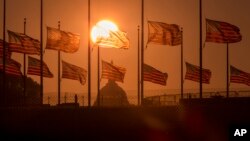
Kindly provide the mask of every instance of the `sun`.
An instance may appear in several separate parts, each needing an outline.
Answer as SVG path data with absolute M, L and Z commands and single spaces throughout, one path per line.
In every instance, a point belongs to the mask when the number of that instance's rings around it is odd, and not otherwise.
M 91 38 L 94 43 L 96 43 L 97 39 L 100 38 L 108 38 L 110 36 L 109 32 L 112 31 L 118 31 L 118 27 L 112 22 L 108 20 L 101 20 L 103 21 L 99 21 L 92 29 L 91 34 Z

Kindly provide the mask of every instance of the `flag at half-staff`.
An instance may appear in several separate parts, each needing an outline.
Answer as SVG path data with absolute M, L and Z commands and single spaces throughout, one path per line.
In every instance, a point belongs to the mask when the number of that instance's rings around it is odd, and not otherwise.
M 70 79 L 75 80 L 79 80 L 82 85 L 84 85 L 86 83 L 87 71 L 83 68 L 77 66 L 66 62 L 64 61 L 62 61 L 62 78 Z
M 91 34 L 93 42 L 94 42 L 96 46 L 107 48 L 114 48 L 123 49 L 127 49 L 130 47 L 129 44 L 129 40 L 127 36 L 127 33 L 120 30 L 119 30 L 117 26 L 111 22 L 107 21 L 102 21 L 98 23 L 96 24 L 98 25 L 94 26 L 94 27 Z M 104 26 L 105 25 L 107 26 Z
M 238 83 L 245 84 L 249 86 L 250 86 L 250 73 L 245 72 L 233 66 L 230 66 L 230 71 L 231 73 L 230 78 L 230 82 L 233 83 Z
M 200 67 L 186 62 L 186 72 L 185 79 L 197 82 L 200 82 Z M 211 71 L 208 69 L 202 69 L 202 83 L 204 83 L 209 84 L 210 82 L 211 75 Z
M 47 27 L 47 40 L 46 49 L 58 50 L 61 51 L 68 53 L 73 53 L 77 51 L 78 51 L 80 44 L 80 35 L 69 32 L 63 31 L 55 28 L 49 27 Z
M 166 86 L 167 82 L 168 74 L 166 73 L 164 73 L 160 71 L 149 65 L 145 64 L 144 65 L 143 77 L 144 81 L 148 81 L 154 83 Z
M 226 22 L 210 20 L 211 19 L 206 19 L 206 42 L 224 43 L 234 43 L 238 42 L 242 40 L 242 35 L 240 33 L 240 29 L 236 26 Z
M 148 43 L 163 45 L 168 45 L 173 46 L 180 45 L 182 42 L 182 37 L 180 27 L 176 24 L 169 24 L 161 22 L 149 21 L 148 22 Z
M 129 47 L 129 39 L 127 37 L 127 33 L 117 30 L 119 31 L 110 31 L 109 33 L 109 37 L 105 38 L 103 37 L 97 38 L 96 45 L 97 43 L 99 47 L 115 48 L 124 49 L 128 49 Z
M 41 71 L 40 66 L 41 68 L 41 62 L 40 60 L 29 56 L 28 61 L 28 70 L 27 74 L 32 75 L 36 75 L 40 76 L 41 75 Z M 46 64 L 43 61 L 43 77 L 45 77 L 52 78 L 53 76 L 53 75 Z
M 5 73 L 8 74 L 18 76 L 22 76 L 21 69 L 20 71 L 21 65 L 21 64 L 16 61 L 12 59 L 9 58 L 5 60 Z M 0 70 L 3 71 L 3 58 L 0 57 Z
M 5 54 L 6 58 L 7 59 L 11 58 L 11 52 L 9 50 L 8 44 L 6 41 L 6 47 L 5 52 L 6 50 Z M 0 58 L 3 58 L 3 41 L 4 40 L 0 39 Z
M 22 33 L 12 32 L 14 31 L 8 31 L 9 39 L 9 51 L 12 52 L 22 53 L 29 54 L 35 54 L 40 55 L 40 41 L 39 41 L 28 36 Z
M 101 78 L 103 79 L 103 78 L 111 80 L 120 82 L 124 82 L 125 72 L 126 74 L 126 69 L 122 67 L 114 65 L 112 64 L 114 63 L 109 63 L 105 61 L 102 60 L 102 74 Z

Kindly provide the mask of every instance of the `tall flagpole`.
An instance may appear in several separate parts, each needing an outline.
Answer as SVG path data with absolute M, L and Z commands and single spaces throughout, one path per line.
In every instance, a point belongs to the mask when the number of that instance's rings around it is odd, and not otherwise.
M 90 31 L 91 33 L 90 26 L 91 15 L 90 14 L 91 10 L 90 8 L 91 4 L 90 2 L 92 1 L 88 0 L 88 35 L 89 33 L 88 38 L 88 106 L 91 107 L 91 52 L 90 37 L 90 33 L 91 35 Z
M 226 72 L 227 76 L 226 75 L 227 79 L 226 84 L 227 82 L 226 87 L 226 96 L 228 99 L 229 95 L 229 44 L 227 41 L 227 65 L 226 63 L 227 67 L 226 65 L 227 74 Z
M 140 26 L 138 26 L 138 107 L 140 104 L 140 75 L 141 77 L 140 72 Z
M 97 64 L 98 62 L 97 67 L 97 81 L 98 79 L 97 86 L 97 104 L 99 108 L 100 106 L 100 46 L 98 46 L 97 51 L 97 62 L 98 60 Z
M 43 0 L 40 0 L 41 4 L 40 13 L 41 14 L 40 17 L 40 86 L 41 84 L 40 91 L 40 97 L 41 99 L 40 104 L 43 104 Z
M 60 105 L 60 101 L 61 97 L 60 94 L 61 96 L 61 68 L 60 63 L 61 65 L 61 53 L 59 49 L 58 51 L 58 105 Z M 58 28 L 60 31 L 60 25 L 61 27 L 60 22 L 60 21 L 58 21 Z
M 143 105 L 144 91 L 144 74 L 143 76 L 144 72 L 144 0 L 142 0 L 141 5 L 141 11 L 142 9 L 141 14 L 142 14 L 141 17 L 141 29 L 142 27 L 141 32 L 141 105 Z
M 2 84 L 3 90 L 3 97 L 0 99 L 3 99 L 3 105 L 7 104 L 6 103 L 6 86 L 5 88 L 6 84 L 6 72 L 5 74 L 6 68 L 6 44 L 5 39 L 6 41 L 5 37 L 6 23 L 6 0 L 2 1 L 4 2 L 3 5 L 3 86 Z
M 199 18 L 200 22 L 200 51 L 199 49 L 200 55 L 200 98 L 202 98 L 202 90 L 203 92 L 202 83 L 202 70 L 203 66 L 202 61 L 203 60 L 202 53 L 202 0 L 198 0 L 200 1 L 199 5 L 199 9 L 200 13 L 199 12 L 200 16 L 200 20 Z
M 23 69 L 23 74 L 24 74 L 23 78 L 23 82 L 24 86 L 23 85 L 24 88 L 23 93 L 24 99 L 26 96 L 26 55 L 24 52 L 23 57 L 23 66 L 24 64 Z M 24 35 L 26 35 L 26 18 L 24 18 Z
M 181 28 L 181 99 L 183 99 L 183 28 Z

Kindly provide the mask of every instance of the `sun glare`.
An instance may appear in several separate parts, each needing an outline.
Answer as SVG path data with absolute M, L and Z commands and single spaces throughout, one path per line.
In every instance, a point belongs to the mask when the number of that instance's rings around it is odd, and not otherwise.
M 103 20 L 99 22 L 92 28 L 91 34 L 91 38 L 94 43 L 96 43 L 97 39 L 100 38 L 108 38 L 109 36 L 109 32 L 112 31 L 117 31 L 118 29 L 118 27 L 112 22 L 108 20 Z

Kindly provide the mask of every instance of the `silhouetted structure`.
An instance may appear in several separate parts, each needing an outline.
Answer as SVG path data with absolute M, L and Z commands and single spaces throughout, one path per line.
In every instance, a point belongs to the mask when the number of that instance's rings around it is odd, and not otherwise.
M 126 93 L 115 81 L 109 80 L 107 84 L 100 90 L 100 106 L 103 107 L 116 107 L 129 106 L 129 104 Z M 97 98 L 93 106 L 97 106 L 98 105 L 97 103 L 98 99 Z
M 41 100 L 39 91 L 40 85 L 32 79 L 28 77 L 26 77 L 26 91 L 24 95 L 23 90 L 23 81 L 23 77 L 19 77 L 11 75 L 6 74 L 6 83 L 5 88 L 6 92 L 5 99 L 3 99 L 1 100 L 1 104 L 2 106 L 3 102 L 7 104 L 5 106 L 24 106 L 38 105 Z M 0 79 L 3 79 L 3 74 L 4 73 L 0 72 Z M 0 83 L 1 87 L 3 85 L 2 80 Z M 0 97 L 2 97 L 2 94 L 0 94 Z M 5 101 L 2 101 L 3 100 Z

